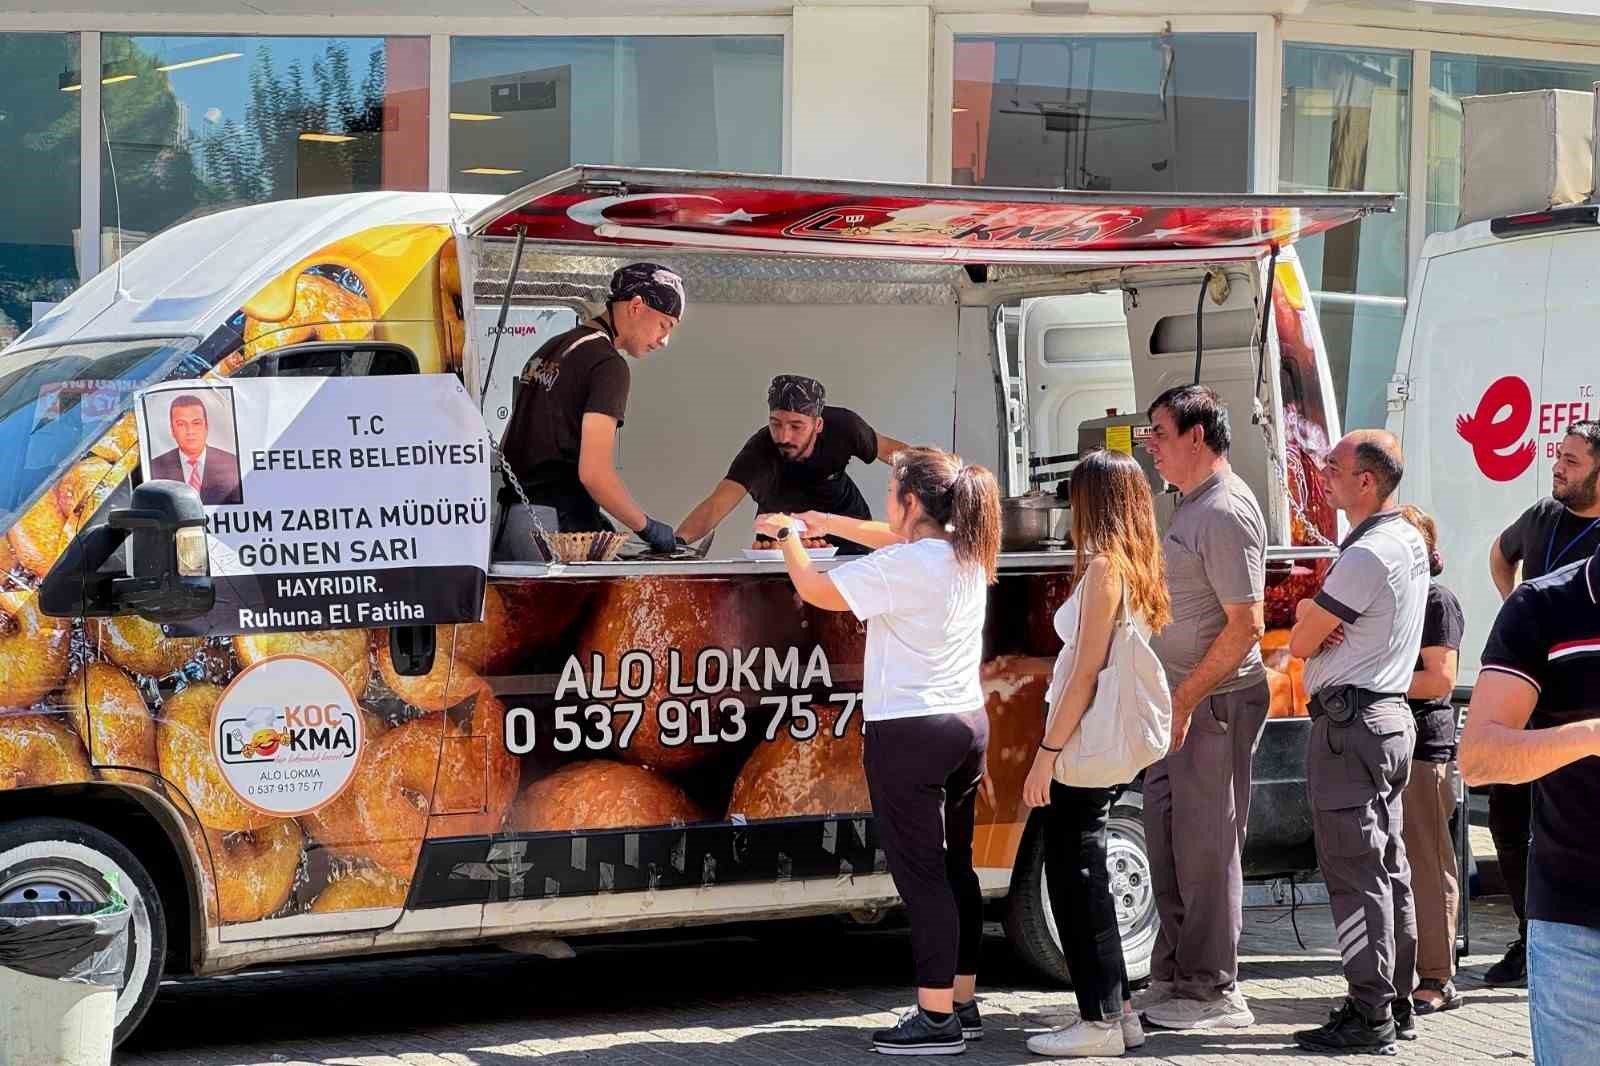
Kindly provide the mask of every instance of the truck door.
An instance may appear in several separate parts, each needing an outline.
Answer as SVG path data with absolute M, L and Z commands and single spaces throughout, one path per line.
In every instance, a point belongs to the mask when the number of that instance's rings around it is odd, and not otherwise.
M 1104 417 L 1111 409 L 1125 414 L 1131 412 L 1136 401 L 1123 294 L 1119 291 L 1035 298 L 1023 300 L 1019 330 L 1020 352 L 1029 393 L 1032 454 L 1042 456 L 1074 452 L 1078 449 L 1078 430 L 1083 422 Z
M 207 917 L 223 941 L 247 940 L 387 927 L 402 914 L 433 800 L 451 686 L 450 656 L 431 626 L 358 626 L 338 621 L 290 632 L 220 633 L 189 623 L 163 627 L 134 615 L 118 615 L 87 626 L 88 682 L 85 696 L 96 747 L 115 762 L 121 723 L 142 712 L 153 718 L 157 764 L 167 796 L 184 812 L 203 875 Z M 347 377 L 416 374 L 417 356 L 398 344 L 336 341 L 267 350 L 231 377 Z M 260 771 L 241 786 L 236 766 L 249 766 L 302 729 L 329 739 L 334 763 L 350 760 L 339 789 L 332 797 L 283 798 L 303 785 L 291 772 Z M 323 686 L 299 690 L 288 673 L 274 677 L 257 710 L 227 718 L 218 708 L 230 692 L 243 692 L 269 662 L 276 671 L 300 669 Z M 227 579 L 217 579 L 219 605 L 225 601 Z M 157 469 L 139 472 L 143 479 L 171 474 Z

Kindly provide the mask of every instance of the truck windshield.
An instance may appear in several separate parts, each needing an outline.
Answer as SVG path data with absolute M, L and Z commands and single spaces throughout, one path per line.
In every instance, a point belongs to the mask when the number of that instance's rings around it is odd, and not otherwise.
M 195 346 L 191 338 L 86 342 L 62 345 L 0 356 L 0 529 L 7 528 L 24 508 L 117 419 L 130 410 L 135 392 L 173 376 L 195 376 L 203 366 L 179 367 Z

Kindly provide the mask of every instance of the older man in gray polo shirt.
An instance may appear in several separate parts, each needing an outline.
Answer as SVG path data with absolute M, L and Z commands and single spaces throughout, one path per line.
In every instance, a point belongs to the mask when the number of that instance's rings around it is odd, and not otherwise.
M 1174 619 L 1152 642 L 1165 668 L 1173 695 L 1172 751 L 1147 772 L 1144 785 L 1144 817 L 1160 926 L 1152 960 L 1152 983 L 1135 1004 L 1152 1024 L 1175 1029 L 1241 1028 L 1255 1021 L 1237 982 L 1243 894 L 1241 852 L 1248 820 L 1252 761 L 1269 710 L 1270 694 L 1259 645 L 1263 630 L 1266 527 L 1253 491 L 1232 471 L 1227 458 L 1231 440 L 1227 411 L 1210 388 L 1188 385 L 1165 392 L 1150 408 L 1152 430 L 1148 446 L 1160 474 L 1182 494 L 1162 544 Z
M 1314 1051 L 1392 1054 L 1399 1039 L 1416 1036 L 1409 993 L 1414 986 L 1417 934 L 1408 863 L 1402 836 L 1402 793 L 1408 780 L 1415 739 L 1415 722 L 1405 698 L 1420 650 L 1429 580 L 1429 554 L 1419 532 L 1401 517 L 1394 497 L 1404 471 L 1400 444 L 1390 433 L 1368 429 L 1347 435 L 1330 454 L 1326 467 L 1329 497 L 1354 525 L 1315 599 L 1299 603 L 1289 651 L 1307 661 L 1305 680 L 1313 722 L 1307 751 L 1307 779 L 1319 867 L 1327 887 L 1349 995 L 1324 1026 L 1294 1034 L 1301 1047 Z

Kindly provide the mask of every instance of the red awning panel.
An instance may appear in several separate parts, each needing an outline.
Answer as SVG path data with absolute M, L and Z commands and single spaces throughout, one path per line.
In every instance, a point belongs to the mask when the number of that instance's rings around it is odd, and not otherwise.
M 561 172 L 501 200 L 468 221 L 471 232 L 512 238 L 523 226 L 530 241 L 625 246 L 655 245 L 690 249 L 977 262 L 1012 262 L 1078 258 L 1080 253 L 1123 253 L 1134 259 L 1192 258 L 1209 250 L 1251 254 L 1274 243 L 1284 245 L 1392 207 L 1393 197 L 1368 195 L 1250 196 L 1120 194 L 879 184 L 584 166 Z

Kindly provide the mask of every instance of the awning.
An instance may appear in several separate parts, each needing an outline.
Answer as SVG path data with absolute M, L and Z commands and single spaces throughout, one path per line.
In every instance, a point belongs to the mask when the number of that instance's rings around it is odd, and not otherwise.
M 656 246 L 698 250 L 933 260 L 961 263 L 1061 262 L 1115 253 L 1134 261 L 1249 257 L 1393 207 L 1393 196 L 1368 194 L 1286 195 L 1153 194 L 903 185 L 751 175 L 586 166 L 562 171 L 503 198 L 468 219 L 469 233 L 494 238 L 514 238 L 521 227 L 529 241 L 604 246 Z

